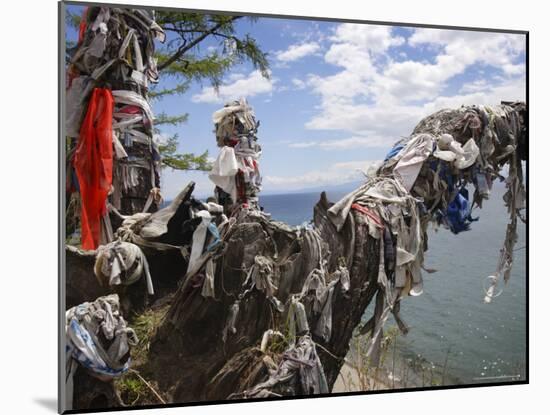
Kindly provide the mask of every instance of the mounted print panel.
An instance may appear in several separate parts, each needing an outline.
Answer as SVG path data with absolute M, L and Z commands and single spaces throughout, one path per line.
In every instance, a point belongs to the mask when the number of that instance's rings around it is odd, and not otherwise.
M 60 90 L 61 213 L 60 412 L 80 412 L 324 396 L 527 383 L 527 173 L 528 167 L 527 32 L 235 13 L 61 1 Z

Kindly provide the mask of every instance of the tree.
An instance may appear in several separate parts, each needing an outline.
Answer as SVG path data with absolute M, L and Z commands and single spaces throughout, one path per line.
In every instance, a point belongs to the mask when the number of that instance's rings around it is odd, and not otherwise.
M 243 18 L 253 23 L 257 18 L 216 14 L 191 13 L 168 11 L 156 11 L 156 22 L 165 30 L 167 37 L 165 44 L 157 50 L 158 68 L 162 79 L 175 81 L 175 85 L 164 87 L 160 83 L 149 90 L 149 99 L 160 100 L 166 97 L 185 93 L 193 82 L 210 82 L 215 89 L 219 88 L 225 75 L 234 66 L 244 62 L 250 62 L 264 77 L 269 78 L 269 65 L 267 53 L 263 52 L 255 39 L 250 34 L 238 35 L 237 24 Z M 207 151 L 199 155 L 178 152 L 178 134 L 167 137 L 159 147 L 163 167 L 181 170 L 193 170 L 206 171 L 210 169 Z M 161 134 L 163 125 L 178 125 L 187 121 L 189 114 L 170 115 L 163 113 L 156 115 L 156 133 Z M 81 19 L 80 15 L 69 10 L 67 14 L 66 23 L 73 27 L 78 28 Z M 69 52 L 75 43 L 67 43 L 67 49 Z M 208 42 L 210 47 L 202 47 Z
M 233 223 L 221 229 L 222 244 L 199 257 L 200 265 L 183 276 L 179 246 L 192 244 L 192 233 L 182 234 L 182 224 L 189 219 L 189 198 L 193 189 L 192 183 L 182 191 L 181 203 L 170 220 L 169 229 L 160 241 L 172 247 L 173 254 L 149 248 L 147 255 L 155 285 L 172 284 L 158 302 L 130 323 L 139 331 L 140 343 L 132 352 L 134 371 L 107 387 L 84 373 L 75 380 L 75 408 L 86 409 L 101 396 L 104 407 L 117 406 L 117 389 L 125 401 L 139 405 L 169 402 L 182 403 L 241 398 L 308 395 L 331 390 L 345 361 L 354 332 L 370 333 L 367 352 L 369 365 L 378 366 L 385 322 L 391 312 L 400 330 L 406 334 L 408 328 L 399 315 L 401 299 L 394 294 L 409 291 L 411 287 L 398 285 L 395 275 L 397 263 L 386 254 L 397 250 L 397 239 L 372 236 L 372 211 L 351 207 L 339 230 L 329 212 L 334 206 L 323 192 L 313 211 L 314 229 L 296 230 L 261 215 L 241 211 Z M 440 137 L 448 133 L 460 144 L 471 141 L 495 143 L 485 154 L 485 172 L 496 180 L 506 165 L 508 169 L 507 190 L 504 199 L 510 218 L 498 272 L 506 282 L 512 264 L 517 220 L 522 218 L 524 189 L 521 163 L 527 159 L 527 110 L 524 103 L 506 103 L 490 109 L 490 120 L 478 106 L 441 110 L 423 119 L 415 128 L 409 142 L 421 136 Z M 416 214 L 421 215 L 417 261 L 430 253 L 426 232 L 429 222 L 438 221 L 439 213 L 422 208 L 418 201 L 445 211 L 457 188 L 479 179 L 476 165 L 462 170 L 453 168 L 450 160 L 445 168 L 456 186 L 447 187 L 433 164 L 440 159 L 431 154 L 423 163 L 414 184 L 407 194 L 408 208 L 395 210 L 404 222 L 397 237 L 410 236 Z M 311 387 L 315 367 L 310 357 L 297 360 L 293 352 L 304 344 L 297 340 L 313 340 L 325 378 L 323 391 Z M 89 258 L 73 250 L 66 252 L 73 266 L 67 267 L 69 281 L 78 281 L 88 270 L 90 284 L 97 284 Z M 389 159 L 358 190 L 361 196 L 375 184 L 394 180 L 395 160 Z M 214 264 L 214 297 L 203 296 L 204 266 L 210 259 Z M 158 394 L 136 389 L 132 382 L 136 373 L 141 373 Z M 74 305 L 93 298 L 93 294 L 78 298 L 77 283 L 67 285 Z M 371 318 L 361 326 L 367 306 L 374 301 L 375 308 Z M 390 200 L 380 199 L 375 193 L 369 203 L 397 206 Z M 478 203 L 483 199 L 481 182 L 477 182 L 473 199 Z M 302 303 L 304 319 L 297 319 L 295 296 Z M 143 293 L 144 287 L 135 285 L 127 288 Z M 317 275 L 319 283 L 311 284 L 310 276 Z M 314 306 L 325 297 L 323 307 Z M 269 334 L 282 333 L 269 341 Z M 133 227 L 139 235 L 142 224 Z M 274 299 L 285 305 L 282 311 Z M 319 297 L 319 288 L 328 290 Z M 136 238 L 136 244 L 143 243 L 143 238 Z

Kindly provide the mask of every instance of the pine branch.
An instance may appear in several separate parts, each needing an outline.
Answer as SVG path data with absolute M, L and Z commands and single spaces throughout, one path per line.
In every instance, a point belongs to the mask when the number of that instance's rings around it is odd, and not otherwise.
M 161 112 L 155 116 L 155 125 L 171 125 L 175 126 L 182 123 L 186 122 L 188 118 L 188 114 L 187 113 L 185 114 L 173 116 L 168 115 L 164 112 Z
M 166 68 L 170 65 L 175 62 L 184 55 L 187 51 L 191 49 L 202 41 L 207 37 L 217 31 L 222 27 L 228 23 L 230 23 L 242 17 L 240 16 L 233 16 L 230 20 L 225 22 L 221 22 L 217 24 L 210 29 L 206 31 L 188 44 L 185 43 L 179 47 L 177 51 L 170 57 L 164 62 L 158 66 L 158 70 L 161 71 Z

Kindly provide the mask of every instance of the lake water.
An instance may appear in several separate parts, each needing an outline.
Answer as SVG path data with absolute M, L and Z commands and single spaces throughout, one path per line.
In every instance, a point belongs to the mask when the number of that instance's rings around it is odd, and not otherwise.
M 473 216 L 480 216 L 479 221 L 473 223 L 470 231 L 455 235 L 441 227 L 436 231 L 430 228 L 428 235 L 429 248 L 425 256 L 425 266 L 439 271 L 432 274 L 424 273 L 424 293 L 418 297 L 407 297 L 402 302 L 401 315 L 411 329 L 408 335 L 397 337 L 396 349 L 403 361 L 421 363 L 441 369 L 445 367 L 446 383 L 460 383 L 464 384 L 505 381 L 524 379 L 526 367 L 526 228 L 522 222 L 518 227 L 519 239 L 517 244 L 511 279 L 499 297 L 490 304 L 483 303 L 485 281 L 494 272 L 507 225 L 507 215 L 502 198 L 504 187 L 500 185 L 494 188 L 490 199 L 484 202 L 483 210 L 475 210 Z M 271 213 L 273 219 L 283 221 L 291 225 L 299 225 L 312 219 L 313 207 L 320 197 L 317 193 L 311 193 L 261 196 L 260 201 L 266 212 Z M 343 192 L 333 193 L 328 192 L 329 200 L 336 201 L 343 196 Z M 389 319 L 387 326 L 395 324 Z

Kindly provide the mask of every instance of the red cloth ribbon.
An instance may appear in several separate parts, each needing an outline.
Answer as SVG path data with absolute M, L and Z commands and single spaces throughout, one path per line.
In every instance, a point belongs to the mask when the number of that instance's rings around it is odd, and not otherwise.
M 79 32 L 78 43 L 80 45 L 83 40 L 87 26 L 87 21 L 88 7 L 85 7 L 85 8 L 81 17 L 79 28 Z
M 89 250 L 96 249 L 100 242 L 101 222 L 101 217 L 106 214 L 106 200 L 112 184 L 113 157 L 112 132 L 112 117 L 114 102 L 110 89 L 95 88 L 90 98 L 86 115 L 81 126 L 79 140 L 75 152 L 73 161 L 79 184 L 81 197 L 81 228 L 82 248 Z
M 366 207 L 355 203 L 351 205 L 351 208 L 356 210 L 366 215 L 370 218 L 375 222 L 376 226 L 382 229 L 384 228 L 384 225 L 378 215 Z

